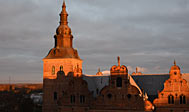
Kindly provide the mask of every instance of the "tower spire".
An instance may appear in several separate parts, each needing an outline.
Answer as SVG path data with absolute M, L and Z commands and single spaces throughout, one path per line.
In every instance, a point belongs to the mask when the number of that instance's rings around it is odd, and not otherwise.
M 68 20 L 67 22 L 68 18 L 68 14 L 66 10 L 66 5 L 65 1 L 63 1 L 62 10 L 60 14 L 60 24 L 57 29 L 56 32 L 56 34 L 54 38 L 55 38 L 55 48 L 72 48 L 72 41 L 73 37 L 72 34 L 71 29 L 68 25 Z
M 66 12 L 66 7 L 65 0 L 63 1 L 62 10 L 60 14 L 60 24 L 63 25 L 61 24 L 66 25 L 68 24 L 67 18 L 68 16 L 67 10 Z

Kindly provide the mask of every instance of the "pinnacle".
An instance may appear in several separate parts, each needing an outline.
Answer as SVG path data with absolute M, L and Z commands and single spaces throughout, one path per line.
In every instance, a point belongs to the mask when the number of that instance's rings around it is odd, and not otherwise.
M 65 0 L 63 0 L 63 6 L 61 7 L 66 7 Z
M 66 10 L 66 5 L 65 1 L 63 1 L 62 10 L 60 14 L 60 19 L 61 17 L 60 24 L 65 25 L 67 25 L 68 21 L 67 23 L 67 18 L 68 14 Z
M 176 60 L 174 60 L 174 65 L 176 65 Z
M 117 57 L 118 61 L 118 66 L 120 66 L 120 57 L 119 56 Z

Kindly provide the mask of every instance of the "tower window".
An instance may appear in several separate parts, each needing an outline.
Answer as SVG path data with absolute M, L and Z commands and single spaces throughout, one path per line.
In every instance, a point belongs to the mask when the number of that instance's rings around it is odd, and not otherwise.
M 168 103 L 170 104 L 174 104 L 174 96 L 173 95 L 169 95 L 168 98 Z
M 80 103 L 85 103 L 85 96 L 84 95 L 80 95 Z
M 54 92 L 54 100 L 57 100 L 57 92 Z
M 177 72 L 174 72 L 174 75 L 177 75 Z
M 183 95 L 181 95 L 180 98 L 180 104 L 186 104 L 186 97 Z
M 71 103 L 75 103 L 75 95 L 71 95 L 70 101 Z
M 52 66 L 52 75 L 56 74 L 55 73 L 55 66 Z
M 122 87 L 122 79 L 123 78 L 119 77 L 116 79 L 116 83 L 117 87 Z

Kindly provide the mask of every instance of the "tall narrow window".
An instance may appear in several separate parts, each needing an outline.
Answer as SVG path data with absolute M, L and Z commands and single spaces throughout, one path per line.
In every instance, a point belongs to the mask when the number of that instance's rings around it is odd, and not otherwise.
M 186 104 L 186 99 L 184 95 L 181 95 L 180 98 L 180 104 Z
M 122 87 L 122 79 L 123 78 L 119 77 L 116 79 L 116 83 L 117 87 Z
M 57 100 L 57 92 L 54 92 L 54 100 Z
M 186 98 L 187 97 L 183 96 L 183 104 L 186 104 Z
M 55 73 L 55 66 L 52 66 L 52 75 L 56 74 Z
M 99 93 L 99 89 L 97 87 L 96 92 L 97 96 Z
M 75 95 L 71 95 L 70 101 L 71 103 L 75 103 Z
M 168 103 L 170 104 L 174 104 L 174 96 L 173 95 L 169 95 L 168 98 Z
M 110 99 L 112 98 L 112 94 L 110 93 L 106 95 L 108 96 L 107 97 Z
M 80 103 L 85 103 L 85 96 L 84 95 L 80 95 Z

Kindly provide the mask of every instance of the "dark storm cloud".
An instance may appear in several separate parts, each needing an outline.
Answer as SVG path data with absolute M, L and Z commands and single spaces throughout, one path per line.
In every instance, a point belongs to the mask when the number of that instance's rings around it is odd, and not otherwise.
M 143 1 L 135 0 L 122 0 L 118 1 L 112 0 L 73 0 L 71 1 L 67 0 L 66 2 L 69 15 L 69 24 L 72 29 L 74 37 L 74 47 L 78 49 L 80 57 L 84 60 L 83 66 L 84 72 L 88 74 L 95 74 L 99 66 L 103 70 L 108 70 L 114 64 L 116 64 L 116 58 L 118 54 L 121 58 L 121 63 L 129 66 L 131 73 L 137 65 L 144 71 L 150 73 L 167 73 L 174 59 L 176 59 L 178 64 L 183 68 L 183 72 L 189 72 L 189 61 L 189 44 L 188 46 L 189 39 L 188 34 L 189 36 L 189 2 L 186 0 L 142 0 Z M 2 80 L 7 80 L 9 76 L 16 80 L 42 80 L 42 58 L 46 56 L 50 48 L 52 48 L 54 43 L 53 36 L 55 33 L 59 20 L 59 14 L 61 9 L 62 1 L 46 0 L 15 0 L 17 1 L 9 0 L 4 1 L 0 1 L 0 52 L 1 50 L 0 59 L 0 76 Z

